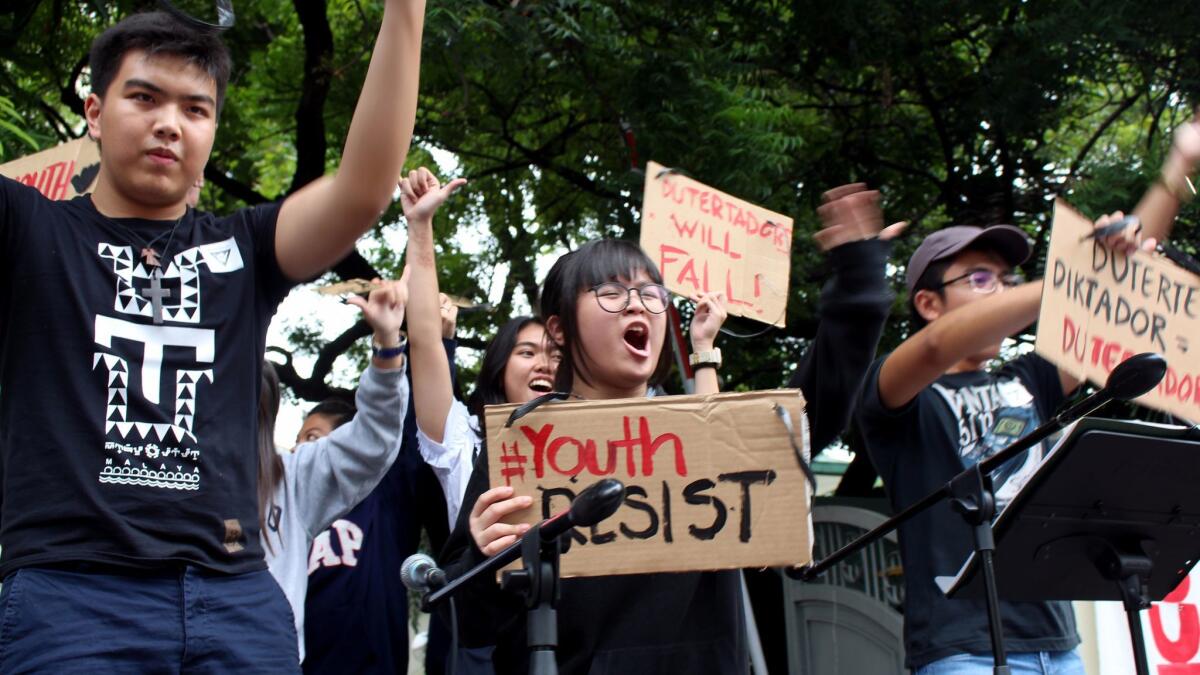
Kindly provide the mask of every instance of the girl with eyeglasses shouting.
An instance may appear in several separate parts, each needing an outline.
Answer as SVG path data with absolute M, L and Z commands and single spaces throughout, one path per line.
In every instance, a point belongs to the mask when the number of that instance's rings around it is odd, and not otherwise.
M 737 572 L 632 575 L 563 580 L 558 610 L 559 665 L 561 673 L 608 672 L 736 673 L 745 650 Z M 670 296 L 654 263 L 636 244 L 619 240 L 599 240 L 586 244 L 558 259 L 545 280 L 539 309 L 548 333 L 563 355 L 556 374 L 555 389 L 588 400 L 646 397 L 670 364 L 666 340 Z M 504 524 L 501 517 L 533 505 L 529 496 L 514 497 L 509 486 L 487 490 L 486 458 L 481 457 L 468 489 L 463 516 L 443 558 L 450 578 L 514 543 L 529 526 Z M 527 672 L 525 617 L 520 597 L 500 591 L 492 578 L 472 585 L 459 600 L 462 645 L 496 644 L 492 662 L 498 673 Z M 714 352 L 716 336 L 727 314 L 723 294 L 699 294 L 689 332 L 694 352 Z M 719 385 L 714 367 L 696 369 L 696 393 L 716 393 Z

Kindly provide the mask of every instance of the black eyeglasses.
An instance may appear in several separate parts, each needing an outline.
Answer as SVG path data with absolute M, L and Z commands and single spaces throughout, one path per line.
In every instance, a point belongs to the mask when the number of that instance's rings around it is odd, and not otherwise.
M 970 286 L 971 290 L 977 293 L 993 293 L 1001 286 L 1008 288 L 1015 287 L 1025 282 L 1022 275 L 1014 273 L 1000 274 L 992 270 L 979 268 L 967 272 L 963 274 L 944 281 L 937 285 L 934 290 L 940 289 L 957 282 L 966 279 Z
M 235 26 L 235 16 L 232 0 L 216 0 L 210 5 L 208 0 L 158 0 L 158 4 L 166 11 L 176 18 L 198 29 L 219 32 L 225 31 Z
M 600 307 L 609 313 L 618 313 L 623 311 L 629 306 L 634 291 L 638 292 L 642 306 L 650 313 L 658 314 L 665 311 L 668 303 L 669 293 L 664 286 L 657 284 L 649 284 L 634 288 L 625 286 L 616 282 L 606 282 L 594 286 L 589 289 L 595 296 Z

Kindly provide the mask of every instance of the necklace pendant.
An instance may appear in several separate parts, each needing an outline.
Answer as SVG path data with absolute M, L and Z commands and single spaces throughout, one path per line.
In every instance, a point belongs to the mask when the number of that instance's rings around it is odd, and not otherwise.
M 141 251 L 140 257 L 141 256 L 146 266 L 155 268 L 159 268 L 160 266 L 159 254 L 152 248 L 148 247 L 144 247 Z

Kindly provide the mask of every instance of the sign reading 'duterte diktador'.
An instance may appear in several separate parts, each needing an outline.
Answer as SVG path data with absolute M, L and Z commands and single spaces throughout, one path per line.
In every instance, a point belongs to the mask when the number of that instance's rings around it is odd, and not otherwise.
M 1157 352 L 1166 358 L 1169 370 L 1157 387 L 1136 400 L 1141 404 L 1200 422 L 1200 278 L 1158 255 L 1139 250 L 1130 256 L 1110 249 L 1089 236 L 1093 230 L 1092 223 L 1060 199 L 1056 203 L 1047 261 L 1036 345 L 1037 352 L 1067 372 L 1101 385 L 1115 366 L 1136 353 Z
M 626 485 L 625 499 L 616 513 L 594 527 L 574 529 L 572 547 L 561 563 L 564 577 L 800 565 L 811 560 L 810 490 L 776 406 L 782 406 L 791 417 L 796 443 L 808 454 L 803 398 L 798 390 L 774 390 L 764 392 L 547 403 L 505 427 L 514 405 L 486 407 L 486 430 L 491 486 L 511 485 L 518 495 L 531 495 L 534 506 L 505 520 L 534 523 L 565 510 L 575 495 L 603 478 L 615 478 Z
M 667 289 L 689 297 L 700 292 L 723 292 L 726 296 L 729 313 L 781 327 L 785 325 L 793 228 L 792 219 L 716 190 L 650 161 L 646 170 L 640 245 L 658 266 Z

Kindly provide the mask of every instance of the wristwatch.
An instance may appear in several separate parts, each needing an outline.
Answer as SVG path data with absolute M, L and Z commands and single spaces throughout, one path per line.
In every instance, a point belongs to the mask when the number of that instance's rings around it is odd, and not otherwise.
M 720 367 L 722 363 L 722 356 L 720 348 L 712 348 L 714 349 L 704 351 L 696 352 L 689 355 L 689 363 L 693 370 L 704 368 L 711 368 L 716 369 Z
M 402 337 L 398 345 L 394 347 L 385 348 L 372 340 L 372 357 L 383 360 L 392 359 L 401 356 L 404 352 L 406 340 Z

